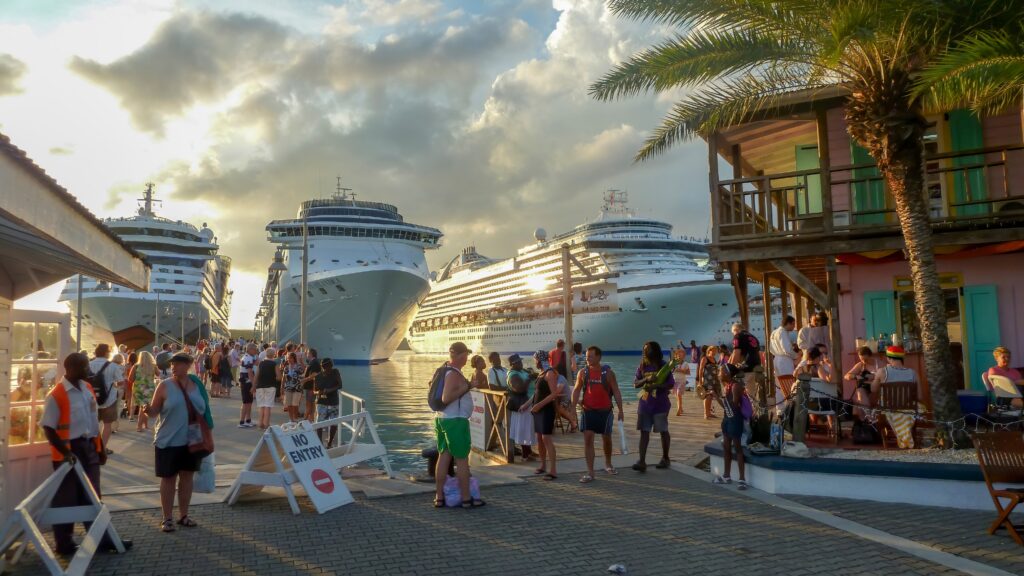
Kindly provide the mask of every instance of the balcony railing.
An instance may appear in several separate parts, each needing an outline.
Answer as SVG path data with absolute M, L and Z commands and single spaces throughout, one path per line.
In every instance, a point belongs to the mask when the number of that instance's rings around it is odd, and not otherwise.
M 726 244 L 853 232 L 896 233 L 899 228 L 894 202 L 874 164 L 830 166 L 825 181 L 821 169 L 801 170 L 720 181 L 714 200 L 715 244 Z M 926 159 L 925 185 L 933 225 L 952 227 L 975 224 L 985 220 L 1004 220 L 1008 218 L 1024 218 L 1024 144 L 929 155 Z M 822 192 L 826 189 L 831 192 L 827 198 Z

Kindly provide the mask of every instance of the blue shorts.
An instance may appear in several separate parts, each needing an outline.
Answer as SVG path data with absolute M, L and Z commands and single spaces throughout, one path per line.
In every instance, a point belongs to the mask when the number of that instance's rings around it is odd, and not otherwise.
M 723 435 L 728 437 L 731 439 L 741 439 L 744 429 L 744 419 L 742 415 L 738 414 L 731 417 L 724 417 L 722 420 L 721 427 Z
M 580 420 L 579 425 L 580 430 L 584 432 L 592 432 L 596 434 L 607 435 L 612 433 L 613 418 L 611 409 L 605 410 L 583 410 Z

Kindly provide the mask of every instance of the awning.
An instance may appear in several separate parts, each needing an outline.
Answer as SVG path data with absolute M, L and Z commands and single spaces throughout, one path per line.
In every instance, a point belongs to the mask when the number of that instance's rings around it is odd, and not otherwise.
M 129 247 L 23 152 L 12 144 L 6 136 L 0 133 L 0 295 L 12 299 L 20 298 L 75 274 L 80 273 L 137 290 L 149 290 L 149 268 L 143 256 Z

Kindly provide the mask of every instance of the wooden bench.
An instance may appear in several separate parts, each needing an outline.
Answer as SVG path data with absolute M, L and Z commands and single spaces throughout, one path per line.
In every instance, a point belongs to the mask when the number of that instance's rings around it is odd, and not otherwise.
M 997 488 L 994 484 L 1024 484 L 1024 436 L 1019 432 L 1004 431 L 978 434 L 973 437 L 980 466 L 989 492 L 999 516 L 988 529 L 988 534 L 994 534 L 1001 528 L 1005 527 L 1017 544 L 1024 546 L 1024 540 L 1018 530 L 1024 529 L 1024 525 L 1014 525 L 1010 517 L 1013 510 L 1024 498 L 1024 488 Z M 1006 505 L 1001 504 L 1003 499 L 1008 500 Z

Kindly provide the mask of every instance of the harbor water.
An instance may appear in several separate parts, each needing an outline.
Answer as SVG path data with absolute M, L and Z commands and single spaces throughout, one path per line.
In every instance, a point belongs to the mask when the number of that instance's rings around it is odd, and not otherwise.
M 425 469 L 425 461 L 419 456 L 422 449 L 434 445 L 433 414 L 426 405 L 426 393 L 429 381 L 435 370 L 445 361 L 445 357 L 420 355 L 400 350 L 387 362 L 375 365 L 338 366 L 342 374 L 344 391 L 364 399 L 383 441 L 387 447 L 392 464 L 396 469 L 406 471 L 420 471 Z M 632 377 L 640 358 L 636 356 L 608 356 L 603 363 L 610 365 L 621 381 L 625 381 L 623 397 L 626 402 L 635 399 L 635 393 L 631 388 Z M 524 358 L 524 367 L 532 366 L 532 358 Z M 467 365 L 462 372 L 468 377 L 473 371 Z M 625 421 L 630 422 L 631 416 L 627 413 Z M 503 356 L 503 363 L 507 368 L 507 361 Z

